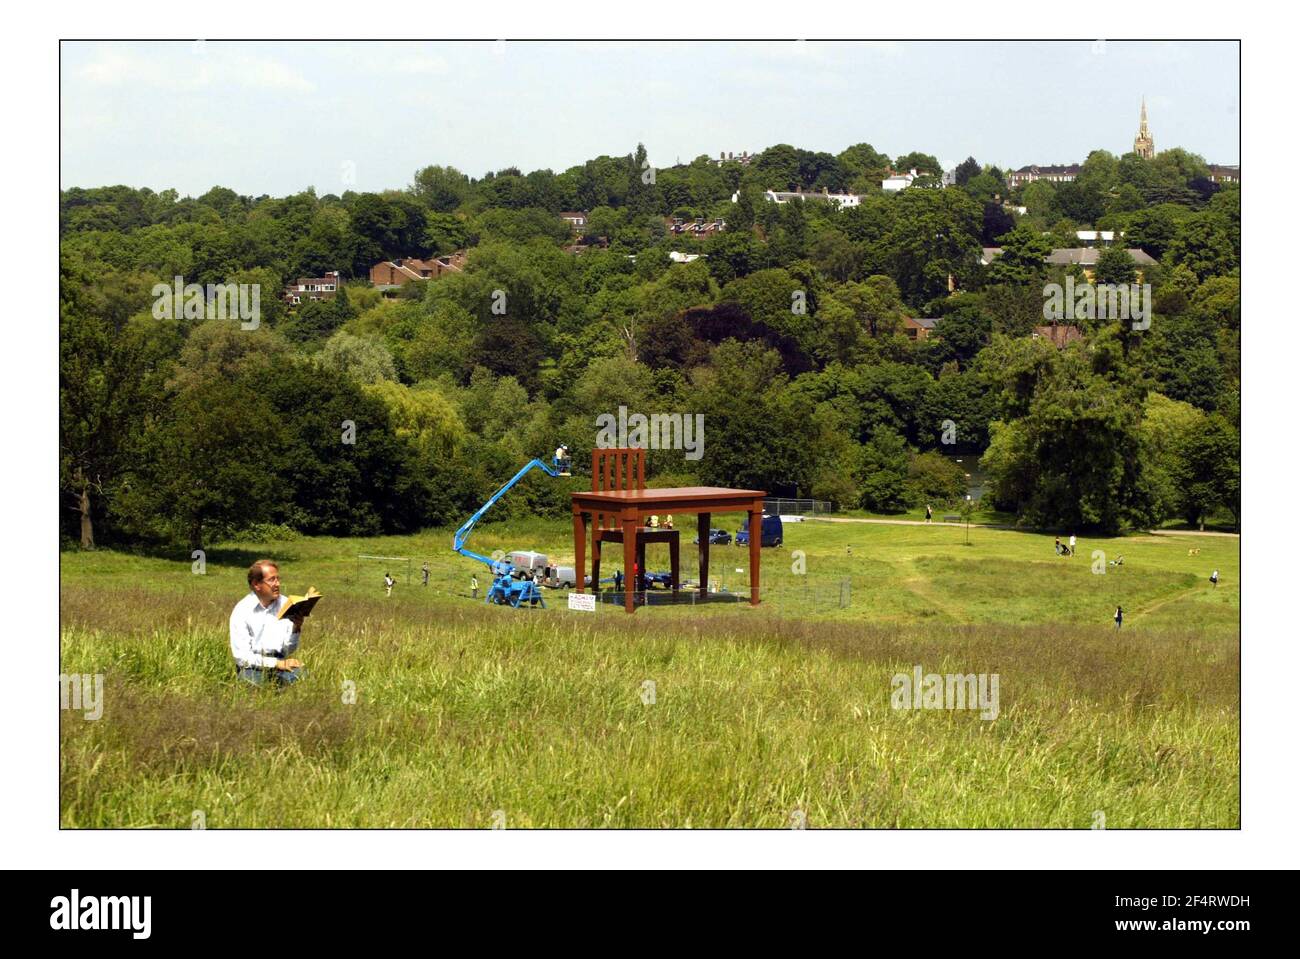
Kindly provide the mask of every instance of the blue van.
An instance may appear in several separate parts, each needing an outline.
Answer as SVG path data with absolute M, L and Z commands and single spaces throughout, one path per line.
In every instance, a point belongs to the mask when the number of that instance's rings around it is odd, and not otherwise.
M 762 519 L 760 547 L 779 547 L 783 545 L 783 524 L 780 515 L 764 515 Z M 736 534 L 735 541 L 736 545 L 749 545 L 748 519 L 742 525 L 741 530 Z

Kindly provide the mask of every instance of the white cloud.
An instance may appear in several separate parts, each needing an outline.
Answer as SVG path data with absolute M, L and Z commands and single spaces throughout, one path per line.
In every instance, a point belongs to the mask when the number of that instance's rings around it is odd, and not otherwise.
M 190 89 L 210 87 L 232 87 L 309 92 L 316 87 L 298 71 L 276 59 L 224 50 L 218 44 L 198 42 L 178 47 L 159 45 L 157 55 L 106 49 L 76 71 L 77 78 L 96 86 L 134 86 Z
M 423 51 L 420 44 L 409 42 L 367 43 L 346 45 L 335 43 L 320 45 L 318 51 L 351 68 L 373 75 L 389 75 L 393 74 L 441 76 L 451 73 L 449 62 L 444 56 Z

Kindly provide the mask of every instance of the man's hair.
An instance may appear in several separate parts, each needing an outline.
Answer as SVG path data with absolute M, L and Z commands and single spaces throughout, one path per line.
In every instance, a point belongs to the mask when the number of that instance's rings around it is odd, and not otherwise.
M 264 567 L 268 566 L 274 568 L 278 571 L 278 566 L 274 561 L 267 559 L 261 559 L 254 562 L 249 568 L 247 576 L 250 587 L 262 582 L 264 578 Z

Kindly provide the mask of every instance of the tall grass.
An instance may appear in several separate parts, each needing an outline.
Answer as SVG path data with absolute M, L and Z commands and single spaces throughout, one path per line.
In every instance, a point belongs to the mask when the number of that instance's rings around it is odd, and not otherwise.
M 801 525 L 784 551 L 764 551 L 764 582 L 790 587 L 789 550 L 804 548 L 811 576 L 854 581 L 853 605 L 847 609 L 802 609 L 794 589 L 759 608 L 647 609 L 637 614 L 503 611 L 462 597 L 472 566 L 448 553 L 443 534 L 379 541 L 309 540 L 214 549 L 207 576 L 191 576 L 188 557 L 66 554 L 62 589 L 62 670 L 106 676 L 105 707 L 100 721 L 62 713 L 61 814 L 64 826 L 188 828 L 197 810 L 211 827 L 486 827 L 502 817 L 508 827 L 784 827 L 799 813 L 811 827 L 1089 827 L 1100 810 L 1108 827 L 1238 827 L 1239 713 L 1235 540 L 1207 544 L 1205 556 L 1186 557 L 1186 544 L 1148 537 L 1114 542 L 1127 558 L 1122 574 L 1092 575 L 1085 550 L 1073 563 L 1051 556 L 1050 537 L 983 531 L 966 548 L 951 530 Z M 282 573 L 292 590 L 314 582 L 327 592 L 304 634 L 308 680 L 282 692 L 236 684 L 227 649 L 226 617 L 243 590 L 241 568 L 249 555 L 264 552 L 286 558 Z M 998 673 L 1001 714 L 990 722 L 971 712 L 890 709 L 891 677 L 920 663 L 927 672 Z M 428 556 L 436 572 L 429 590 L 405 584 L 388 600 L 376 584 L 354 581 L 357 552 Z M 480 549 L 540 544 L 559 555 L 568 539 L 559 524 L 538 523 L 480 533 Z M 1225 581 L 1216 592 L 1200 582 L 1199 563 L 1217 564 Z M 1117 594 L 1131 613 L 1118 635 L 1108 622 Z

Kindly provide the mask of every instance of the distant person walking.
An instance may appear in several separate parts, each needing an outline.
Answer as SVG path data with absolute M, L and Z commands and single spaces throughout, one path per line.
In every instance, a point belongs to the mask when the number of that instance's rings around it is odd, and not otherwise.
M 471 587 L 472 597 L 476 599 L 478 594 L 479 584 L 476 575 L 471 575 Z
M 1123 619 L 1123 613 L 1122 606 L 1118 606 L 1114 615 L 1115 628 L 1117 631 L 1121 628 Z
M 395 581 L 388 572 L 386 573 L 384 579 L 386 591 L 386 596 L 390 596 L 395 583 Z
M 1210 579 L 1211 582 L 1214 587 L 1217 588 L 1218 580 L 1219 576 L 1217 568 L 1212 573 Z
M 925 510 L 926 524 L 931 523 L 933 513 L 931 505 L 927 502 Z
M 1072 533 L 1069 538 L 1069 555 L 1071 556 L 1075 555 L 1076 545 L 1076 536 Z
M 623 588 L 623 574 L 621 569 L 615 572 L 614 576 L 615 592 L 622 592 Z
M 422 584 L 424 587 L 428 586 L 430 571 L 427 561 L 422 566 Z

